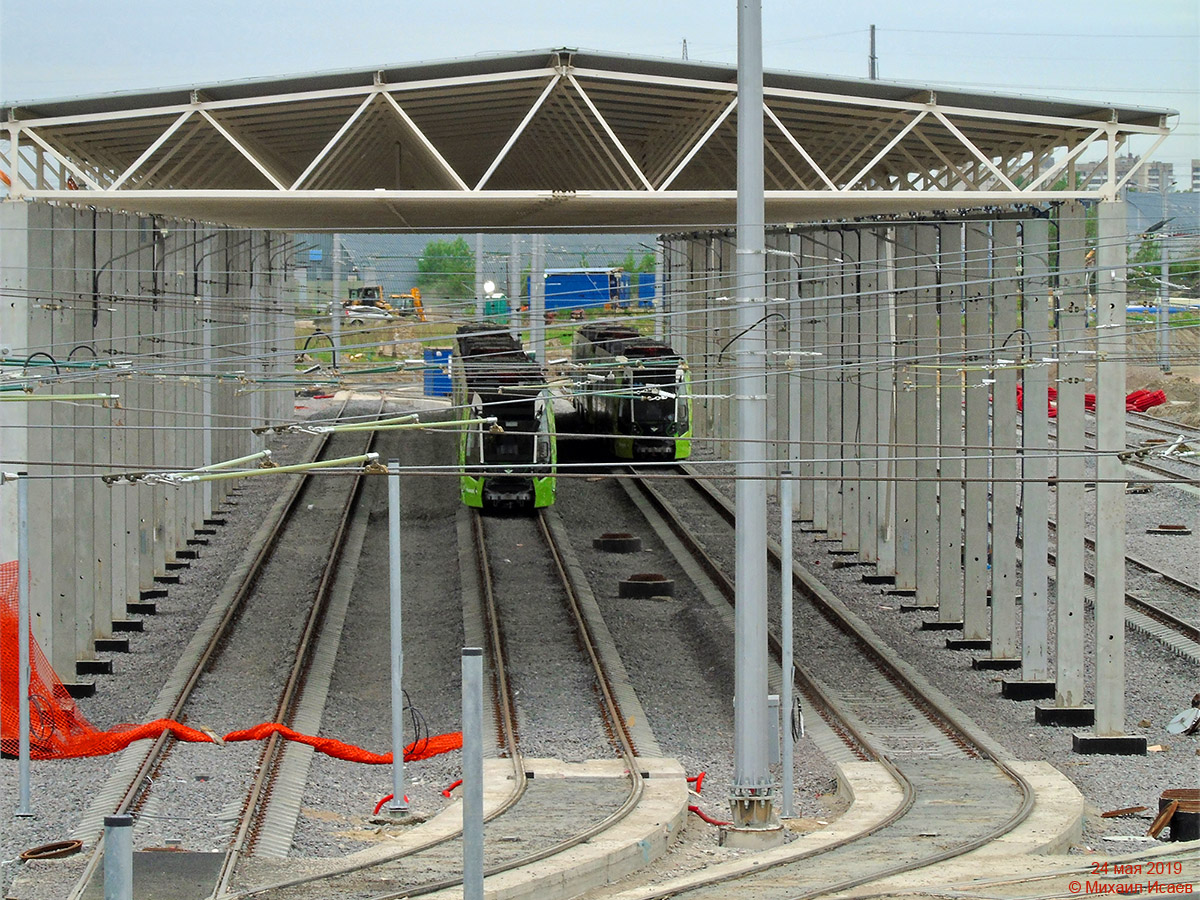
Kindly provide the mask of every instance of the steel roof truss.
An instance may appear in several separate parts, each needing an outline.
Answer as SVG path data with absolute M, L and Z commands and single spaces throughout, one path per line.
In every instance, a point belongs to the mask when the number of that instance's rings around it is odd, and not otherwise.
M 592 122 L 568 92 L 563 98 L 577 116 L 570 122 L 578 133 L 580 121 L 587 127 L 591 140 L 590 144 L 584 136 L 583 145 L 589 148 L 599 148 L 603 153 L 603 157 L 593 151 L 605 175 L 610 178 L 623 182 L 628 190 L 636 190 L 636 185 L 628 170 L 623 167 L 602 135 L 598 133 Z M 581 94 L 589 109 L 596 113 L 593 105 Z M 639 171 L 630 158 L 625 154 L 626 159 L 635 171 Z M 620 143 L 611 133 L 611 129 L 606 130 L 620 149 Z M 607 125 L 597 114 L 602 126 Z M 608 160 L 608 165 L 604 165 L 604 158 Z
M 1168 134 L 1162 134 L 1158 138 L 1147 150 L 1140 155 L 1139 161 L 1139 165 L 1131 166 L 1130 170 L 1116 185 L 1114 190 L 1119 191 L 1125 186 L 1138 171 L 1140 167 L 1140 161 L 1150 159 L 1154 153 L 1166 138 Z
M 886 144 L 877 153 L 855 176 L 846 183 L 843 190 L 850 190 L 869 172 L 922 121 L 928 116 L 927 109 L 915 117 L 905 126 Z
M 849 133 L 841 151 L 834 160 L 835 164 L 843 163 L 832 176 L 833 180 L 842 185 L 843 190 L 847 185 L 841 182 L 847 174 L 871 149 L 878 141 L 884 137 L 896 126 L 904 121 L 904 115 L 896 115 L 889 119 L 867 140 L 861 141 L 861 135 L 853 132 Z M 849 155 L 856 147 L 858 151 Z
M 664 182 L 660 185 L 659 190 L 666 190 L 686 167 L 733 111 L 737 105 L 737 98 L 735 95 L 730 102 L 720 113 L 696 143 L 692 147 Z
M 766 140 L 764 143 L 764 148 L 788 174 L 795 185 L 802 189 L 808 189 L 808 185 L 804 180 L 792 167 L 780 152 L 772 141 Z
M 392 95 L 384 91 L 383 96 L 390 107 L 421 145 L 437 164 L 461 190 L 469 190 L 468 186 L 417 125 L 402 108 Z
M 199 113 L 240 153 L 279 190 L 286 190 L 284 183 L 277 177 L 227 129 L 206 110 L 202 108 Z
M 46 152 L 80 178 L 93 190 L 102 190 L 98 183 L 81 168 L 58 151 L 44 140 L 33 129 L 25 128 L 24 133 Z
M 592 101 L 586 92 L 572 73 L 568 75 L 570 82 L 583 100 L 622 156 L 644 186 L 646 190 L 653 190 L 652 185 L 638 166 L 629 152 Z
M 180 140 L 175 143 L 151 169 L 141 175 L 134 184 L 138 186 L 149 183 L 163 167 L 167 165 L 181 149 L 189 143 L 189 138 L 198 134 L 201 127 L 198 120 L 193 119 L 188 123 L 191 134 L 181 135 Z M 178 171 L 178 164 L 170 172 Z M 165 179 L 169 184 L 169 179 Z
M 921 131 L 916 131 L 917 138 L 923 142 L 947 168 L 956 175 L 964 185 L 968 185 L 979 190 L 979 185 L 974 182 L 964 173 L 960 167 L 951 160 Z
M 764 102 L 764 111 L 796 151 L 814 171 L 823 182 L 832 190 L 837 191 L 837 186 L 829 178 L 808 152 L 784 125 L 780 119 L 771 109 L 769 105 Z
M 1002 170 L 992 163 L 992 161 L 951 122 L 944 113 L 934 108 L 933 113 L 945 127 L 953 133 L 963 144 L 984 166 L 990 170 L 1005 187 L 1014 192 L 1020 192 L 1017 187 Z
M 481 190 L 527 127 L 533 118 L 562 78 L 561 74 L 555 73 L 544 89 L 500 151 L 474 189 L 477 192 Z
M 182 114 L 129 166 L 125 170 L 110 186 L 110 190 L 119 189 L 131 176 L 139 168 L 157 152 L 170 137 L 176 133 L 193 114 L 193 109 Z
M 329 140 L 319 153 L 315 156 L 291 185 L 290 190 L 298 190 L 305 181 L 339 143 L 353 125 L 363 114 L 373 101 L 374 95 L 369 93 Z

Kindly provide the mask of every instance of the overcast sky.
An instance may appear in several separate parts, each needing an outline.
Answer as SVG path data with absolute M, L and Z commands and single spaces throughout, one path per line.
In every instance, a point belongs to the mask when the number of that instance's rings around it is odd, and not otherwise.
M 458 0 L 448 3 L 366 0 L 343 2 L 256 0 L 0 0 L 0 100 L 8 102 L 186 85 L 556 47 L 679 58 L 685 38 L 691 60 L 736 62 L 736 0 L 492 0 Z M 1200 3 L 1195 0 L 1006 0 L 1000 3 L 929 0 L 904 2 L 764 0 L 764 57 L 768 68 L 860 77 L 867 75 L 868 27 L 876 24 L 880 78 L 993 91 L 1180 110 L 1177 131 L 1154 156 L 1175 163 L 1177 179 L 1200 152 Z

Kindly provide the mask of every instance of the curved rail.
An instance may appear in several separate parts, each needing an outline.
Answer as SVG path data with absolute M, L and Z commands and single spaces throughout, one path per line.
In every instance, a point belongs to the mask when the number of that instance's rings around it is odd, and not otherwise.
M 957 732 L 956 743 L 987 758 L 1017 787 L 1022 801 L 1009 817 L 978 837 L 932 855 L 847 879 L 796 896 L 799 900 L 841 891 L 965 854 L 1001 837 L 1020 825 L 1032 812 L 1034 801 L 1033 787 L 995 751 L 990 740 L 961 719 L 955 711 L 926 696 L 901 665 L 893 660 L 879 640 L 863 630 L 819 583 L 810 582 L 803 571 L 793 566 L 792 576 L 802 595 L 816 605 L 828 621 L 852 637 L 895 684 L 902 685 L 904 693 L 926 714 L 943 720 L 946 733 Z M 882 754 L 868 736 L 843 721 L 842 727 L 882 762 L 904 788 L 904 799 L 892 814 L 869 829 L 825 847 L 756 867 L 747 877 L 826 853 L 869 837 L 904 817 L 911 809 L 916 795 L 911 782 L 886 755 Z M 690 550 L 708 558 L 687 527 L 677 517 L 644 480 L 632 480 L 664 516 L 673 531 L 681 537 Z M 733 526 L 733 510 L 725 499 L 685 465 L 677 468 L 688 476 L 687 481 L 729 525 Z M 819 696 L 830 715 L 840 716 L 839 702 L 819 691 L 810 674 L 798 667 L 799 687 L 809 696 Z M 645 895 L 644 900 L 677 896 L 742 877 L 736 874 L 707 878 L 685 889 L 675 888 Z M 714 581 L 732 603 L 732 582 L 710 558 L 703 566 L 720 574 Z M 768 633 L 775 658 L 782 657 L 778 636 Z M 778 545 L 770 541 L 769 550 L 777 565 L 782 565 Z

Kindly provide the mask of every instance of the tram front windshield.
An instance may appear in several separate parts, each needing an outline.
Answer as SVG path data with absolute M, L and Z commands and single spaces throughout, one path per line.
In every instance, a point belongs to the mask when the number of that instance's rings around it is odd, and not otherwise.
M 503 433 L 493 434 L 485 428 L 483 435 L 482 460 L 485 464 L 509 466 L 533 463 L 534 452 L 534 434 L 537 424 L 531 420 L 506 419 L 500 423 L 504 429 Z

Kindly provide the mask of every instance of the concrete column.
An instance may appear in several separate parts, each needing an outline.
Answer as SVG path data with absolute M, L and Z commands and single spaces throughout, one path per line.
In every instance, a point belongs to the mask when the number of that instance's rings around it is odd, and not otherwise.
M 939 399 L 939 490 L 938 494 L 940 559 L 938 597 L 938 622 L 950 627 L 961 627 L 963 619 L 962 510 L 963 496 L 963 373 L 959 367 L 963 365 L 963 314 L 964 292 L 963 277 L 962 224 L 940 225 L 940 257 L 941 279 L 938 310 L 938 350 L 940 358 Z
M 879 488 L 878 441 L 877 437 L 879 396 L 876 389 L 881 351 L 879 324 L 880 295 L 879 288 L 879 242 L 875 229 L 859 230 L 859 274 L 858 295 L 860 299 L 859 397 L 858 422 L 859 471 L 862 478 L 859 488 L 859 560 L 874 564 L 878 558 L 878 517 L 877 500 Z
M 879 350 L 875 375 L 875 393 L 877 406 L 876 447 L 877 466 L 880 477 L 876 493 L 877 515 L 877 545 L 876 578 L 894 578 L 896 571 L 896 508 L 894 446 L 896 406 L 895 337 L 895 229 L 889 229 L 877 235 L 880 299 L 876 313 L 876 330 Z
M 861 465 L 860 392 L 862 372 L 860 361 L 861 329 L 861 299 L 858 286 L 860 255 L 858 231 L 849 229 L 841 232 L 843 262 L 841 267 L 842 321 L 842 366 L 841 370 L 842 438 L 842 527 L 841 550 L 857 553 L 861 547 L 860 522 Z
M 938 273 L 937 268 L 938 226 L 924 225 L 915 229 L 915 259 L 917 288 L 915 294 L 916 365 L 912 370 L 915 387 L 916 427 L 915 431 L 916 479 L 915 491 L 916 513 L 916 607 L 932 610 L 938 606 L 939 566 L 938 458 L 941 454 L 938 442 L 938 420 L 937 369 L 931 367 L 937 364 Z
M 812 433 L 813 437 L 812 526 L 815 531 L 828 531 L 830 519 L 829 514 L 831 488 L 829 459 L 832 454 L 830 424 L 831 386 L 835 384 L 829 333 L 831 302 L 828 298 L 828 280 L 825 273 L 828 267 L 828 232 L 819 232 L 813 239 L 812 276 L 812 290 L 813 342 L 814 352 L 821 355 L 814 357 L 812 404 Z
M 479 321 L 483 320 L 485 312 L 485 296 L 484 285 L 486 278 L 484 270 L 484 237 L 483 233 L 477 233 L 475 244 L 475 318 Z
M 1050 724 L 1092 724 L 1094 710 L 1085 706 L 1085 623 L 1084 580 L 1085 484 L 1086 473 L 1084 431 L 1085 360 L 1091 360 L 1087 329 L 1086 244 L 1086 213 L 1082 204 L 1075 200 L 1061 205 L 1057 215 L 1058 290 L 1054 299 L 1057 343 L 1053 355 L 1057 358 L 1056 481 L 1055 489 L 1056 515 L 1055 605 L 1056 627 L 1055 668 L 1055 695 L 1053 707 L 1038 708 L 1036 720 Z
M 843 461 L 844 456 L 843 395 L 846 374 L 843 357 L 844 300 L 842 282 L 842 235 L 840 231 L 830 231 L 825 234 L 826 326 L 826 364 L 828 399 L 827 425 L 828 431 L 827 473 L 829 480 L 827 490 L 827 539 L 839 542 L 844 539 L 843 516 Z
M 998 367 L 993 374 L 992 459 L 992 556 L 991 659 L 1004 661 L 1005 668 L 1021 658 L 1016 626 L 1016 600 L 1019 590 L 1016 567 L 1018 478 L 1016 420 L 1017 363 L 1021 354 L 1021 337 L 1017 332 L 1018 285 L 1017 280 L 1017 223 L 1013 220 L 999 220 L 993 224 L 993 363 Z
M 1125 422 L 1126 366 L 1126 292 L 1127 226 L 1125 201 L 1103 201 L 1099 206 L 1099 233 L 1096 276 L 1097 338 L 1096 430 L 1097 434 L 1096 535 L 1095 558 L 1108 564 L 1097 565 L 1095 584 L 1095 662 L 1096 680 L 1095 739 L 1075 738 L 1076 749 L 1085 752 L 1146 753 L 1145 737 L 1125 735 L 1124 723 L 1125 569 L 1124 565 L 1126 528 L 1125 465 L 1117 455 L 1126 448 Z
M 896 295 L 895 309 L 896 345 L 896 422 L 895 429 L 896 555 L 895 592 L 905 594 L 915 594 L 917 583 L 916 511 L 917 507 L 916 476 L 916 371 L 914 367 L 917 354 L 915 292 L 916 284 L 915 253 L 916 229 L 912 226 L 896 227 L 895 261 Z
M 817 377 L 816 368 L 822 364 L 822 358 L 810 355 L 818 351 L 816 340 L 815 283 L 813 272 L 814 241 L 810 235 L 797 236 L 800 257 L 799 282 L 799 350 L 807 355 L 798 357 L 799 373 L 799 385 L 796 416 L 799 429 L 799 454 L 804 462 L 795 469 L 802 476 L 797 493 L 799 506 L 798 514 L 801 521 L 812 523 L 814 519 L 814 487 L 815 467 L 812 461 L 816 458 L 815 442 L 815 385 Z
M 521 275 L 522 267 L 521 236 L 515 233 L 510 236 L 510 246 L 507 267 L 507 296 L 510 310 L 509 319 L 509 329 L 512 336 L 518 339 L 520 335 L 519 314 L 521 291 Z
M 115 489 L 101 483 L 95 486 L 93 512 L 100 584 L 97 590 L 109 603 L 109 622 L 127 619 L 126 603 L 129 597 L 127 582 L 127 491 L 124 487 Z M 104 450 L 99 453 L 97 461 L 111 472 L 125 469 L 126 450 L 124 413 L 119 407 L 102 412 L 98 417 L 105 426 Z M 100 318 L 94 347 L 101 360 L 108 361 L 124 356 L 123 339 L 124 314 L 121 304 L 109 302 L 104 306 L 112 310 Z M 124 250 L 123 230 L 118 213 L 102 212 L 97 214 L 96 258 L 108 260 Z M 101 392 L 120 395 L 113 405 L 124 403 L 124 382 L 106 373 L 97 386 Z M 90 292 L 91 266 L 83 271 Z
M 801 264 L 799 235 L 789 229 L 783 241 L 789 255 L 789 278 L 787 287 L 788 307 L 785 313 L 788 321 L 787 349 L 791 355 L 787 357 L 788 404 L 787 419 L 787 467 L 794 473 L 804 473 L 804 468 L 800 463 L 806 456 L 802 442 L 803 428 L 801 420 L 803 408 L 801 400 L 804 378 L 804 362 L 808 357 L 796 355 L 809 349 L 804 345 L 804 327 L 805 310 L 800 298 Z M 801 517 L 800 491 L 794 482 L 789 495 L 792 501 L 791 518 L 795 520 Z
M 1022 324 L 1027 334 L 1026 367 L 1023 371 L 1023 408 L 1021 414 L 1021 436 L 1023 448 L 1021 583 L 1022 587 L 1021 636 L 1022 682 L 1040 684 L 1046 698 L 1052 695 L 1048 649 L 1048 511 L 1050 459 L 1048 449 L 1048 365 L 1042 361 L 1052 356 L 1049 326 L 1049 274 L 1048 219 L 1026 219 L 1021 226 L 1023 284 L 1022 299 Z
M 964 584 L 963 643 L 949 645 L 977 649 L 990 649 L 990 619 L 987 608 L 989 547 L 989 493 L 988 470 L 989 394 L 988 373 L 981 368 L 987 362 L 990 336 L 989 234 L 985 223 L 966 222 L 964 241 L 965 305 L 965 367 L 964 414 L 965 425 L 964 550 Z
M 38 209 L 34 204 L 0 202 L 0 290 L 14 301 L 0 303 L 0 350 L 14 357 L 27 355 L 31 322 L 29 296 L 29 256 L 34 233 L 31 229 L 31 212 Z M 28 427 L 35 403 L 0 403 L 0 458 L 12 460 L 28 460 L 31 432 Z M 8 562 L 18 558 L 18 490 L 15 484 L 0 485 L 0 559 Z M 5 466 L 15 471 L 17 466 Z
M 545 278 L 544 235 L 535 234 L 533 238 L 533 247 L 531 277 L 530 317 L 531 329 L 530 348 L 539 363 L 545 363 Z

